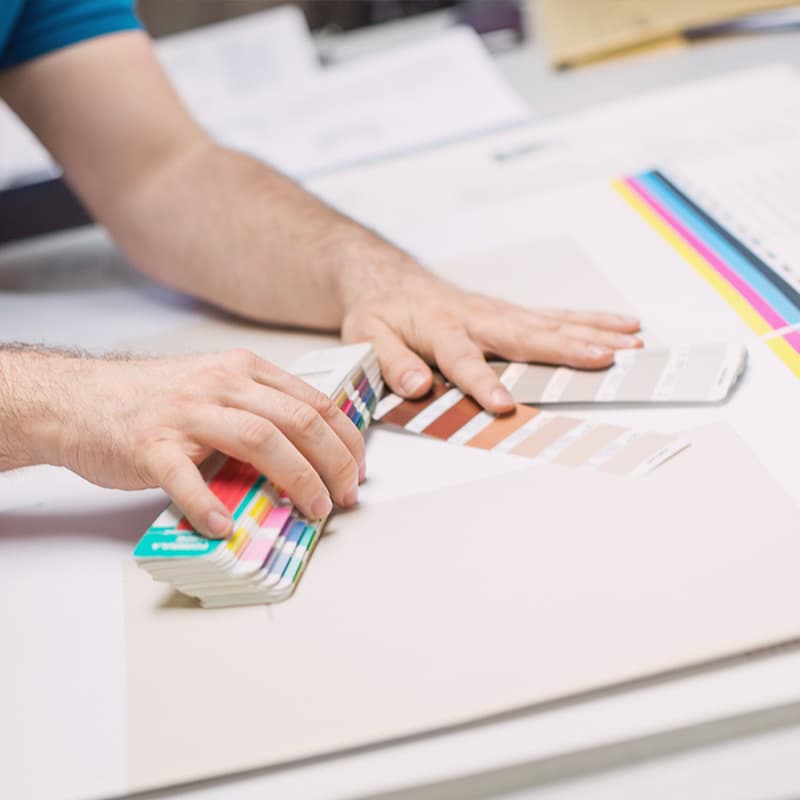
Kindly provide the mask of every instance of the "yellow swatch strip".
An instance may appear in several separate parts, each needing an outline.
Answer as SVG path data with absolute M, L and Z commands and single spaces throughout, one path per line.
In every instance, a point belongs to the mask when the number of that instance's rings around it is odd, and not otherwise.
M 705 281 L 709 283 L 759 337 L 772 331 L 771 326 L 728 281 L 724 279 L 708 261 L 687 242 L 622 181 L 618 180 L 611 183 L 614 189 L 662 238 L 670 244 Z M 776 338 L 765 342 L 769 346 L 797 377 L 800 377 L 800 354 L 791 347 L 784 339 Z

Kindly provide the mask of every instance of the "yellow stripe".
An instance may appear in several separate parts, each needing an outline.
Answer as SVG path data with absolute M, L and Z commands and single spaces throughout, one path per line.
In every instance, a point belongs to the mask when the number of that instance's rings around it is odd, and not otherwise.
M 227 548 L 237 555 L 249 538 L 249 537 L 246 531 L 243 527 L 238 527 L 234 532 L 226 544 Z
M 622 181 L 614 181 L 612 185 L 619 195 L 666 241 L 684 258 L 687 262 L 734 310 L 757 335 L 761 336 L 773 330 L 771 325 L 750 305 L 748 301 L 711 266 L 708 261 L 677 233 Z M 800 377 L 800 355 L 784 339 L 776 338 L 766 342 L 796 376 Z
M 789 368 L 796 377 L 800 378 L 800 354 L 784 339 L 776 336 L 775 338 L 764 341 Z
M 249 511 L 249 514 L 252 518 L 257 519 L 260 512 L 268 501 L 268 498 L 263 494 L 252 506 Z

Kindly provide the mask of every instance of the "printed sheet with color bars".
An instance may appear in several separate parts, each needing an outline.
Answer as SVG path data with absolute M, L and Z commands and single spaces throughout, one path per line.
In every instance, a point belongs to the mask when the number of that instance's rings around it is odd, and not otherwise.
M 209 485 L 234 517 L 234 532 L 228 540 L 210 540 L 198 534 L 174 504 L 162 513 L 144 535 L 133 552 L 138 564 L 156 579 L 170 583 L 183 593 L 198 598 L 204 607 L 214 607 L 283 601 L 292 594 L 306 567 L 322 532 L 326 519 L 310 520 L 299 514 L 287 496 L 253 467 L 234 459 L 218 455 L 204 466 Z M 330 397 L 362 432 L 369 426 L 382 390 L 382 382 L 376 358 L 370 345 L 354 345 L 309 353 L 293 365 L 290 370 Z
M 654 170 L 616 181 L 613 186 L 629 205 L 692 266 L 775 353 L 796 376 L 800 378 L 800 330 L 796 329 L 800 319 L 800 290 L 781 273 L 780 263 L 769 263 L 770 257 L 767 253 L 756 254 L 756 244 L 748 244 L 728 225 L 722 224 L 721 215 L 702 203 L 698 197 L 691 197 L 688 188 L 679 186 L 678 180 L 662 171 Z

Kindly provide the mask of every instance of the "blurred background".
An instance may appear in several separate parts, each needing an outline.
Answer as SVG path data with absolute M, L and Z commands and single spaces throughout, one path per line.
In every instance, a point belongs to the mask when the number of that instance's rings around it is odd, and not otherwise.
M 293 4 L 302 8 L 312 30 L 344 31 L 455 6 L 487 6 L 508 5 L 504 0 L 475 0 L 466 3 L 455 0 L 299 0 Z M 161 36 L 198 26 L 250 13 L 283 4 L 287 0 L 173 0 L 169 3 L 162 0 L 140 0 L 139 5 L 140 14 L 152 35 Z

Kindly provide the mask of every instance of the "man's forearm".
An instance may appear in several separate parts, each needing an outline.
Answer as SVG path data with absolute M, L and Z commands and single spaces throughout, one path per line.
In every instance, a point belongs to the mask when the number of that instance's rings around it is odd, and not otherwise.
M 62 392 L 55 373 L 50 367 L 56 355 L 39 349 L 13 345 L 0 347 L 0 471 L 58 460 L 54 456 L 58 450 L 59 433 L 62 422 L 54 399 Z
M 403 282 L 419 269 L 409 257 L 360 226 L 324 205 L 290 180 L 252 158 L 215 146 L 189 115 L 169 85 L 144 33 L 127 32 L 91 40 L 30 62 L 0 75 L 0 92 L 38 135 L 62 164 L 71 183 L 97 219 L 108 228 L 133 262 L 161 281 L 255 320 L 332 329 L 339 328 L 345 309 L 359 293 Z
M 128 255 L 140 268 L 168 284 L 241 315 L 261 321 L 326 329 L 338 329 L 346 307 L 354 302 L 360 292 L 370 291 L 424 274 L 412 258 L 369 231 L 324 204 L 289 179 L 259 161 L 209 143 L 153 172 L 151 178 L 109 208 L 103 220 Z

